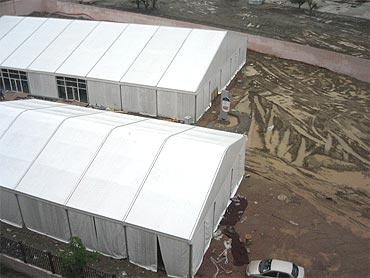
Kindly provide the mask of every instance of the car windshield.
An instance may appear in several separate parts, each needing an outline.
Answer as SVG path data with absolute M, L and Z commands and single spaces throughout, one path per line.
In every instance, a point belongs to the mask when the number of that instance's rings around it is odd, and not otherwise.
M 296 264 L 293 263 L 293 266 L 292 273 L 291 273 L 294 278 L 297 278 L 298 276 L 299 270 Z
M 259 265 L 259 271 L 260 273 L 264 273 L 271 270 L 271 263 L 272 259 L 268 259 L 266 260 L 262 260 Z

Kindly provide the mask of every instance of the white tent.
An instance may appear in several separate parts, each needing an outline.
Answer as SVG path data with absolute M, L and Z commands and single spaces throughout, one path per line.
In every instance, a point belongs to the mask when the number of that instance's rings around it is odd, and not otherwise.
M 229 31 L 221 31 L 132 24 L 62 19 L 2 16 L 0 20 L 0 86 L 7 89 L 28 91 L 33 95 L 52 99 L 65 98 L 87 102 L 93 106 L 102 106 L 147 115 L 168 117 L 181 120 L 190 115 L 194 121 L 201 117 L 213 99 L 231 80 L 236 73 L 245 63 L 247 42 L 245 35 Z M 17 71 L 26 72 L 28 85 L 17 86 Z M 67 78 L 66 82 L 57 83 L 57 78 Z M 80 97 L 80 90 L 88 96 Z M 64 94 L 64 90 L 69 90 L 69 94 Z
M 245 138 L 241 135 L 186 125 L 49 102 L 28 100 L 0 103 L 0 115 L 8 115 L 0 118 L 0 174 L 1 220 L 16 226 L 24 225 L 29 229 L 66 242 L 72 235 L 79 236 L 88 248 L 116 258 L 127 258 L 133 263 L 154 271 L 158 269 L 157 257 L 161 254 L 167 274 L 178 277 L 193 276 L 199 268 L 212 236 L 230 199 L 235 193 L 244 173 Z

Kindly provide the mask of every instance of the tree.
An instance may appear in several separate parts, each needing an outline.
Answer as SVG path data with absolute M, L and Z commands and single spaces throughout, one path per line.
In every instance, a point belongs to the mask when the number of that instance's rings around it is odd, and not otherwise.
M 305 0 L 291 0 L 289 1 L 293 4 L 298 4 L 299 8 L 301 8 L 301 6 L 307 1 Z
M 150 5 L 150 2 L 152 2 L 152 9 L 155 9 L 156 7 L 157 0 L 136 0 L 137 8 L 140 9 L 140 3 L 141 1 L 144 5 L 145 9 L 148 9 Z
M 68 245 L 66 250 L 61 254 L 61 265 L 63 278 L 64 277 L 70 278 L 75 277 L 83 277 L 84 269 L 89 262 L 98 260 L 99 255 L 95 252 L 96 253 L 89 253 L 86 249 L 80 238 L 76 237 L 72 237 Z
M 312 13 L 312 11 L 318 7 L 317 4 L 316 0 L 307 0 L 307 3 L 309 7 L 310 13 L 311 15 Z

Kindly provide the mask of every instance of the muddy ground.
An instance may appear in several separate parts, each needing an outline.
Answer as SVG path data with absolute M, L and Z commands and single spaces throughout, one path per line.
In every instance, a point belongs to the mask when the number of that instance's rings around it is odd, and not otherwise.
M 224 250 L 224 242 L 237 233 L 242 244 L 246 233 L 252 235 L 248 256 L 250 260 L 271 257 L 294 261 L 305 268 L 307 277 L 369 277 L 370 269 L 370 181 L 369 176 L 370 132 L 369 119 L 370 95 L 369 84 L 316 67 L 248 51 L 247 65 L 242 69 L 229 87 L 231 94 L 231 115 L 228 122 L 219 122 L 217 118 L 218 98 L 197 125 L 218 129 L 247 134 L 246 173 L 251 175 L 243 180 L 237 194 L 247 198 L 249 206 L 243 208 L 237 224 L 221 222 L 220 231 L 225 231 L 212 240 L 197 276 L 202 277 L 212 277 L 217 270 L 211 258 L 217 258 Z M 64 248 L 63 244 L 26 230 L 21 230 L 2 224 L 1 233 L 19 240 L 24 240 L 37 247 L 50 249 L 54 252 Z M 114 260 L 104 257 L 96 266 L 108 272 L 127 273 L 132 277 L 163 277 L 164 273 L 152 273 L 128 264 L 125 260 Z M 246 265 L 235 266 L 246 261 L 241 246 L 236 244 L 237 252 L 228 251 L 226 264 L 224 259 L 218 265 L 218 277 L 243 277 Z M 236 263 L 233 257 L 238 252 L 244 256 Z M 225 230 L 226 224 L 234 228 L 236 232 Z M 7 95 L 6 98 L 23 96 L 17 95 Z
M 200 121 L 199 125 L 248 134 L 246 157 L 246 171 L 252 176 L 243 180 L 238 193 L 247 197 L 249 205 L 239 222 L 235 227 L 241 238 L 248 232 L 252 237 L 249 256 L 251 260 L 271 257 L 294 261 L 306 268 L 307 277 L 369 277 L 370 269 L 370 181 L 369 177 L 370 131 L 369 122 L 370 92 L 368 84 L 312 66 L 255 53 L 249 51 L 247 65 L 239 74 L 230 88 L 232 103 L 231 121 L 224 124 L 217 121 L 217 101 Z M 224 250 L 223 241 L 229 238 L 224 235 L 222 239 L 213 240 L 198 274 L 205 277 L 217 272 L 210 258 L 215 257 Z M 233 256 L 229 254 L 229 264 L 223 265 L 230 274 L 220 270 L 218 276 L 238 277 L 243 275 L 245 268 L 233 266 Z M 239 126 L 239 118 L 249 121 L 251 125 L 243 123 L 245 130 Z
M 151 9 L 145 10 L 143 6 L 139 11 L 136 6 L 136 1 L 132 0 L 95 0 L 93 5 L 109 8 L 125 10 L 133 12 L 139 12 L 152 15 L 215 26 L 226 29 L 230 29 L 257 35 L 299 43 L 351 55 L 358 57 L 370 58 L 370 20 L 327 13 L 315 12 L 311 16 L 307 10 L 292 7 L 278 5 L 274 3 L 266 3 L 260 6 L 256 5 L 249 5 L 247 0 L 211 0 L 207 1 L 191 0 L 159 0 L 157 9 Z

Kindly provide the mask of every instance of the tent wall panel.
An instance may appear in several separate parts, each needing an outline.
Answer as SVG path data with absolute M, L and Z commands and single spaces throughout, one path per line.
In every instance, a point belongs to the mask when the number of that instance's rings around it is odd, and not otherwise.
M 98 81 L 87 80 L 88 96 L 88 101 L 90 105 L 95 106 L 102 106 L 105 108 L 111 108 L 115 110 L 120 110 L 122 109 L 121 105 L 120 86 L 121 85 L 109 83 Z
M 195 120 L 195 95 L 184 93 L 173 92 L 164 90 L 157 90 L 158 98 L 158 116 L 160 116 L 177 119 L 178 120 L 183 120 L 185 116 L 190 116 Z
M 195 231 L 194 236 L 192 242 L 192 274 L 195 275 L 201 264 L 203 259 L 205 243 L 205 231 L 204 220 L 202 220 L 199 226 Z
M 19 195 L 18 198 L 21 210 L 26 227 L 36 232 L 41 233 L 65 242 L 70 240 L 70 232 L 68 222 L 67 214 L 65 209 L 59 206 L 57 206 L 44 202 L 41 200 L 31 198 L 27 196 Z
M 43 74 L 30 72 L 28 74 L 29 85 L 30 87 L 30 91 L 32 95 L 41 96 L 51 98 L 58 98 L 58 94 L 56 85 L 56 81 L 55 76 L 47 74 Z
M 98 243 L 97 250 L 98 251 L 104 254 L 118 259 L 127 258 L 127 252 L 125 240 L 126 235 L 125 234 L 125 230 L 123 224 L 118 223 L 111 221 L 95 217 L 95 222 L 97 234 L 97 239 Z
M 139 113 L 144 115 L 157 116 L 157 103 L 156 90 L 153 88 L 149 88 L 137 86 L 133 86 L 124 85 L 121 86 L 122 102 L 122 106 L 123 110 L 135 113 Z
M 72 210 L 68 210 L 68 213 L 70 224 L 72 236 L 78 236 L 82 241 L 87 248 L 92 250 L 96 250 L 97 248 L 97 241 L 93 216 L 88 215 L 78 212 L 76 212 Z
M 19 227 L 23 227 L 21 214 L 20 212 L 15 194 L 4 190 L 0 188 L 0 218 L 1 220 L 10 224 Z
M 173 277 L 188 277 L 189 271 L 189 245 L 185 242 L 163 236 L 158 236 L 159 243 L 167 275 Z
M 157 238 L 154 233 L 135 228 L 127 227 L 127 234 L 128 250 L 129 258 L 130 262 L 137 265 L 152 271 L 157 271 Z

